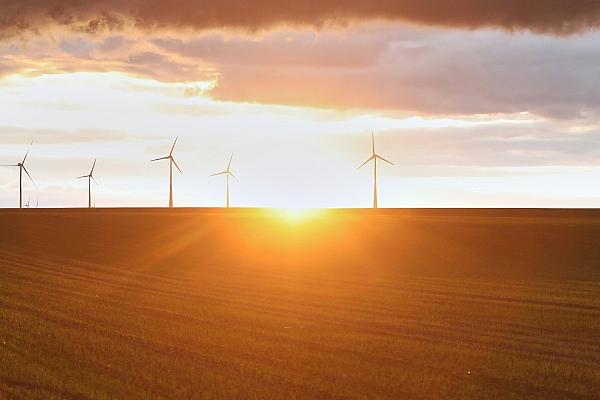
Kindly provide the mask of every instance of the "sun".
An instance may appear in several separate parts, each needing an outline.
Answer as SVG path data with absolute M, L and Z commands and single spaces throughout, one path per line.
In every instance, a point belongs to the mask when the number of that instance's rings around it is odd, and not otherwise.
M 322 213 L 321 209 L 312 208 L 292 207 L 285 208 L 280 208 L 272 209 L 273 213 L 280 219 L 286 222 L 294 224 L 305 222 L 316 217 L 317 216 Z

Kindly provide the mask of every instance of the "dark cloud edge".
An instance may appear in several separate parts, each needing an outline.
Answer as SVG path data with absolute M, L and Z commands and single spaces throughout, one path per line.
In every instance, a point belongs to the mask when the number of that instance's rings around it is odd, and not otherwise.
M 203 31 L 208 30 L 224 30 L 254 33 L 284 26 L 296 28 L 302 27 L 321 28 L 325 26 L 347 26 L 360 22 L 377 21 L 402 22 L 430 26 L 472 30 L 493 28 L 512 32 L 523 31 L 560 36 L 581 33 L 600 28 L 600 2 L 591 0 L 498 0 L 457 0 L 451 1 L 423 0 L 335 0 L 283 2 L 279 0 L 256 0 L 252 2 L 211 0 L 4 0 L 0 4 L 0 40 L 32 34 L 43 34 L 46 29 L 61 28 L 73 32 L 96 34 L 104 32 L 179 30 Z

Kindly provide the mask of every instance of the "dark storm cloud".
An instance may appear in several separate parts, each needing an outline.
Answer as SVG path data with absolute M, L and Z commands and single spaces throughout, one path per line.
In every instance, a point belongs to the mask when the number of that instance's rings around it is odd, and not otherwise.
M 529 30 L 535 32 L 561 35 L 597 28 L 600 24 L 600 2 L 592 0 L 459 0 L 450 1 L 428 0 L 338 0 L 302 1 L 258 0 L 250 1 L 228 0 L 1 0 L 0 5 L 0 35 L 9 36 L 25 32 L 39 32 L 50 26 L 63 26 L 73 30 L 92 33 L 119 30 L 131 27 L 146 29 L 160 28 L 169 30 L 186 29 L 238 29 L 253 31 L 284 25 L 291 26 L 320 26 L 328 24 L 341 25 L 358 21 L 377 20 L 402 21 L 419 24 L 470 29 L 491 27 L 509 30 Z

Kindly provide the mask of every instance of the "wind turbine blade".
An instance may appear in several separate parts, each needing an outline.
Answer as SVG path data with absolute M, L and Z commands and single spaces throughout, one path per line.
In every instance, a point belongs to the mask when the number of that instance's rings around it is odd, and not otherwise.
M 227 171 L 231 170 L 230 169 L 233 157 L 233 152 L 230 157 L 229 163 L 228 164 Z
M 231 172 L 228 173 L 237 181 L 239 181 L 239 179 Z
M 373 156 L 371 157 L 358 167 L 357 169 L 361 169 L 364 166 L 369 162 L 375 158 L 375 156 Z
M 372 155 L 375 155 L 376 154 L 375 149 L 375 142 L 374 137 L 374 133 L 372 130 Z
M 178 140 L 178 137 L 176 137 L 176 138 L 169 154 L 171 157 L 172 155 Z
M 97 160 L 95 158 L 90 174 L 90 176 L 93 174 Z
M 167 157 L 163 157 L 151 160 L 151 162 L 159 161 L 162 160 L 166 160 L 170 159 L 170 156 L 165 156 Z
M 174 158 L 172 160 L 174 164 L 181 174 L 183 173 L 182 171 L 176 162 Z
M 97 184 L 95 185 L 99 185 L 99 183 L 95 180 L 96 179 L 92 176 L 89 177 Z
M 221 175 L 228 174 L 228 171 L 224 171 L 222 172 L 221 172 L 209 175 L 211 177 Z
M 22 164 L 24 164 L 27 158 L 33 144 L 33 140 L 30 144 L 25 156 L 22 162 Z
M 36 186 L 35 182 L 29 173 L 24 165 L 22 167 L 25 172 L 31 181 L 34 185 L 35 186 Z
M 86 175 L 84 176 L 77 177 L 74 179 L 80 179 L 87 178 L 90 176 Z
M 19 165 L 17 164 L 13 164 L 9 165 L 0 165 L 0 167 L 19 167 Z
M 376 155 L 376 159 L 377 158 L 392 165 L 394 165 L 394 163 L 378 155 Z

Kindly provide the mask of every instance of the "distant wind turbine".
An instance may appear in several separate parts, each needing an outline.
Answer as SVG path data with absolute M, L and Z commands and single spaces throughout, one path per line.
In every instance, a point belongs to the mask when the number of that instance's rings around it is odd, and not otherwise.
M 237 182 L 238 178 L 232 173 L 231 168 L 232 161 L 233 157 L 233 153 L 231 156 L 226 170 L 221 172 L 210 175 L 211 176 L 226 175 L 226 208 L 230 208 L 230 197 L 229 178 L 230 176 L 234 178 Z
M 30 194 L 28 197 L 28 200 L 26 204 L 25 203 L 25 208 L 30 208 Z
M 376 153 L 375 146 L 374 134 L 372 131 L 372 156 L 357 168 L 360 169 L 364 166 L 371 161 L 373 161 L 374 169 L 373 192 L 373 208 L 378 208 L 377 185 L 377 160 L 379 159 L 394 166 L 392 162 L 380 156 Z
M 3 165 L 3 167 L 19 167 L 19 208 L 23 208 L 23 192 L 22 188 L 23 176 L 24 171 L 35 186 L 33 179 L 27 170 L 25 164 L 32 145 L 33 145 L 33 140 L 30 144 L 25 156 L 22 161 L 16 164 L 8 165 Z
M 93 175 L 95 167 L 97 161 L 95 158 L 93 165 L 89 174 L 78 177 L 75 179 L 82 179 L 87 178 L 88 180 L 88 208 L 92 208 L 92 196 L 91 183 L 92 179 L 96 184 L 98 184 Z
M 151 161 L 153 162 L 163 160 L 169 160 L 170 166 L 170 189 L 169 204 L 169 208 L 173 208 L 173 166 L 174 164 L 181 174 L 183 172 L 182 171 L 177 164 L 173 156 L 173 152 L 177 143 L 178 139 L 178 137 L 177 137 L 174 143 L 168 156 L 163 157 L 152 160 Z

